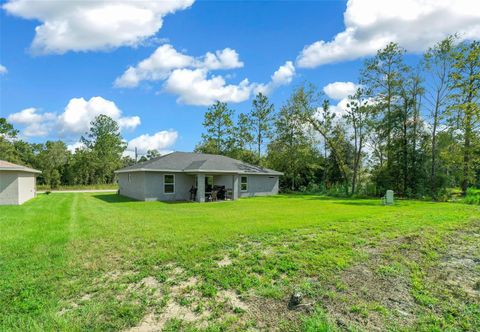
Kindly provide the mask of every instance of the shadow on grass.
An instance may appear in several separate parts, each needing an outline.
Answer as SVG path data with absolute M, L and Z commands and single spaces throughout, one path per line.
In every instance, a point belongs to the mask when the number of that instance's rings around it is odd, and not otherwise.
M 101 200 L 108 203 L 121 203 L 132 202 L 136 202 L 137 200 L 127 197 L 116 194 L 96 194 L 98 195 L 93 195 L 94 198 Z
M 138 202 L 148 202 L 152 203 L 171 204 L 180 204 L 193 203 L 195 202 L 187 201 L 142 201 L 116 194 L 96 194 L 98 195 L 93 195 L 94 198 L 101 200 L 107 203 L 117 203 Z

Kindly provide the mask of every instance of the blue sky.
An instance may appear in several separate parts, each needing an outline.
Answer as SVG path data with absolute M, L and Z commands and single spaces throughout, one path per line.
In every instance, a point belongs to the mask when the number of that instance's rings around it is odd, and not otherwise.
M 69 144 L 77 142 L 81 131 L 96 114 L 104 109 L 123 121 L 122 134 L 132 147 L 190 151 L 200 139 L 203 116 L 211 100 L 218 96 L 238 112 L 248 112 L 252 97 L 256 91 L 265 91 L 278 108 L 288 97 L 294 87 L 304 81 L 312 82 L 320 88 L 335 82 L 355 82 L 364 57 L 373 54 L 375 49 L 390 40 L 402 42 L 414 59 L 419 52 L 448 34 L 461 31 L 466 38 L 478 38 L 480 17 L 479 5 L 473 1 L 453 9 L 451 1 L 393 1 L 387 5 L 378 0 L 358 1 L 329 1 L 185 1 L 168 9 L 149 6 L 138 8 L 138 2 L 96 1 L 63 3 L 59 0 L 40 3 L 30 0 L 4 1 L 0 16 L 0 66 L 0 116 L 10 119 L 28 141 L 37 142 L 61 138 Z M 341 83 L 327 89 L 334 105 L 341 102 L 353 85 Z M 117 84 L 128 67 L 135 73 L 136 81 Z M 137 65 L 162 47 L 157 59 L 142 67 Z M 424 31 L 426 16 L 430 25 L 439 26 L 435 35 Z M 187 64 L 169 66 L 165 64 L 182 58 Z M 212 77 L 220 77 L 223 81 L 212 87 Z M 132 4 L 131 8 L 107 7 L 119 4 Z M 217 64 L 207 64 L 207 52 Z M 187 83 L 194 76 L 197 83 Z M 278 69 L 277 78 L 271 78 Z M 249 83 L 239 83 L 247 78 Z M 446 13 L 450 22 L 445 23 Z

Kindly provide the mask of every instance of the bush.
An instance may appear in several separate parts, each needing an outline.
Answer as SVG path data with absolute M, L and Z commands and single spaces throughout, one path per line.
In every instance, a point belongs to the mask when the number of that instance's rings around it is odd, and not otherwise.
M 470 188 L 466 190 L 468 191 L 467 192 L 464 200 L 465 203 L 470 204 L 480 205 L 480 189 Z

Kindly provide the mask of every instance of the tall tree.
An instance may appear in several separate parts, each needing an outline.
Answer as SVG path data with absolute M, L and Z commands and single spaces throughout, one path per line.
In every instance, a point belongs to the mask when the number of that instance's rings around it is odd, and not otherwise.
M 416 161 L 417 157 L 417 147 L 419 140 L 419 135 L 421 126 L 420 113 L 421 98 L 424 92 L 420 75 L 420 68 L 408 68 L 408 75 L 404 76 L 404 81 L 400 90 L 400 98 L 401 104 L 398 111 L 398 121 L 400 125 L 399 135 L 396 140 L 396 144 L 399 148 L 397 156 L 397 173 L 402 180 L 401 186 L 397 185 L 396 187 L 401 189 L 401 193 L 408 196 L 413 195 L 417 193 Z
M 126 144 L 120 134 L 118 125 L 115 120 L 105 115 L 101 114 L 94 119 L 91 123 L 90 131 L 86 135 L 81 137 L 81 141 L 94 155 L 94 167 L 98 183 L 109 183 L 113 182 L 114 176 L 114 171 L 122 166 L 122 155 L 126 148 Z
M 428 49 L 424 56 L 424 66 L 430 83 L 425 94 L 425 103 L 429 112 L 429 119 L 431 123 L 431 129 L 430 188 L 432 197 L 436 197 L 438 188 L 437 169 L 438 157 L 439 151 L 437 147 L 438 134 L 441 126 L 446 127 L 446 123 L 447 113 L 452 87 L 451 71 L 453 67 L 453 58 L 452 53 L 456 36 L 450 36 L 435 45 L 434 47 Z
M 253 130 L 257 147 L 257 157 L 260 162 L 261 158 L 261 154 L 263 146 L 267 140 L 271 138 L 272 134 L 273 127 L 274 111 L 274 105 L 269 101 L 268 97 L 261 93 L 258 93 L 252 102 L 252 109 L 250 113 L 250 117 Z
M 294 93 L 293 91 L 292 100 L 293 107 L 304 123 L 322 136 L 331 154 L 334 158 L 343 177 L 345 186 L 345 190 L 348 195 L 348 184 L 350 180 L 351 169 L 348 165 L 345 146 L 343 139 L 339 140 L 337 134 L 345 131 L 336 129 L 340 124 L 333 121 L 336 116 L 329 107 L 329 105 L 324 103 L 322 111 L 319 115 L 319 96 L 315 89 L 312 85 L 307 85 L 299 87 Z
M 454 101 L 451 107 L 455 115 L 452 119 L 460 133 L 460 137 L 463 142 L 463 173 L 461 187 L 464 195 L 468 187 L 474 183 L 475 175 L 475 165 L 478 165 L 478 154 L 475 153 L 475 144 L 478 143 L 478 137 L 480 114 L 479 100 L 480 94 L 480 42 L 474 41 L 472 42 L 462 42 L 455 50 L 453 68 L 451 74 L 453 82 L 453 90 L 452 97 Z
M 314 172 L 315 166 L 311 166 L 311 161 L 317 157 L 317 153 L 312 135 L 305 126 L 302 114 L 298 111 L 301 106 L 302 99 L 298 95 L 303 93 L 303 87 L 294 92 L 286 104 L 282 106 L 275 122 L 275 136 L 268 146 L 268 154 L 267 161 L 269 166 L 285 173 L 283 180 L 290 190 L 297 190 L 300 185 L 306 185 L 302 178 L 302 174 Z
M 399 126 L 398 118 L 401 107 L 400 100 L 402 85 L 407 68 L 404 63 L 404 59 L 405 50 L 395 43 L 390 43 L 383 49 L 378 51 L 374 58 L 366 60 L 361 74 L 360 83 L 367 88 L 371 93 L 371 97 L 377 102 L 379 113 L 378 124 L 377 128 L 380 142 L 386 142 L 378 147 L 386 151 L 381 153 L 386 159 L 387 186 L 390 186 L 394 180 L 394 175 L 392 170 L 395 152 L 395 148 L 393 145 L 393 137 Z
M 359 88 L 353 96 L 349 96 L 345 111 L 344 117 L 347 124 L 351 126 L 351 139 L 353 142 L 353 161 L 352 163 L 353 173 L 351 177 L 351 193 L 355 194 L 356 192 L 358 176 L 362 163 L 363 150 L 365 145 L 368 133 L 372 123 L 374 112 L 374 107 L 370 105 L 363 89 Z
M 254 164 L 258 162 L 256 158 L 254 153 L 250 150 L 254 139 L 252 132 L 252 125 L 251 120 L 245 113 L 240 113 L 235 124 L 233 129 L 233 133 L 229 150 L 226 154 L 231 157 L 242 160 L 246 162 Z
M 209 107 L 205 115 L 203 123 L 206 133 L 202 133 L 202 141 L 200 145 L 196 147 L 196 151 L 207 153 L 220 154 L 228 154 L 232 144 L 232 136 L 234 129 L 232 118 L 234 113 L 232 109 L 228 108 L 228 104 L 218 101 L 216 103 Z

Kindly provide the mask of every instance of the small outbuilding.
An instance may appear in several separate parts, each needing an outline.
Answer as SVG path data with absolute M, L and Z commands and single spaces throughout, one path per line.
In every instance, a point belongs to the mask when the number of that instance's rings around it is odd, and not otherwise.
M 41 171 L 19 165 L 14 164 L 6 161 L 0 160 L 0 205 L 19 205 L 36 196 L 36 178 Z
M 283 173 L 250 164 L 224 156 L 209 154 L 182 152 L 174 152 L 115 171 L 118 177 L 120 195 L 144 201 L 178 201 L 195 200 L 199 202 L 222 200 L 229 199 L 233 200 L 243 197 L 274 195 L 279 193 L 279 178 Z

